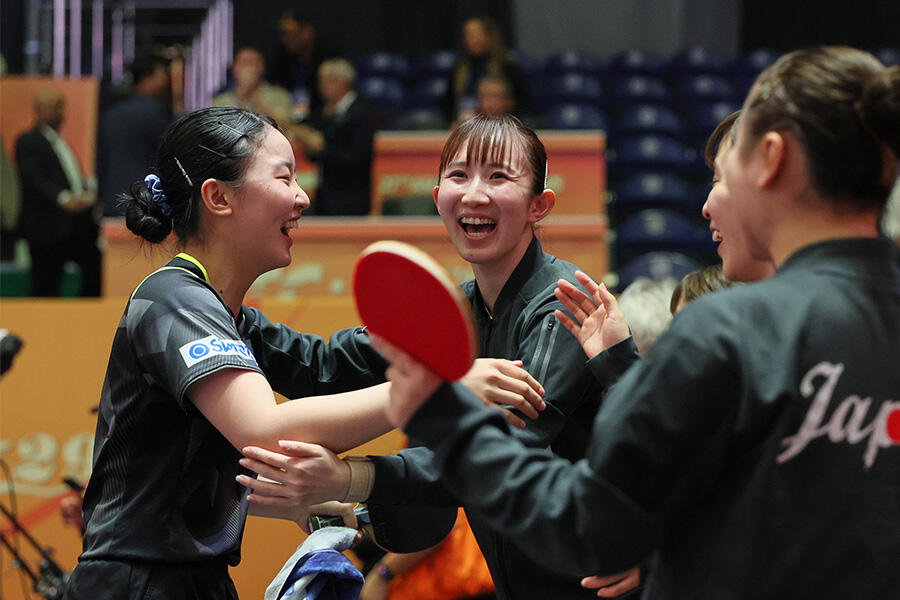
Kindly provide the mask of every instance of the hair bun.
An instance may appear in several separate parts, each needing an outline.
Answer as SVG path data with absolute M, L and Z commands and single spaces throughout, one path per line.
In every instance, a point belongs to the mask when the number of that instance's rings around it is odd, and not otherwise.
M 896 157 L 900 158 L 900 66 L 893 66 L 884 70 L 879 76 L 873 77 L 866 82 L 858 106 L 859 113 L 863 121 L 875 137 L 890 147 Z
M 164 240 L 172 231 L 172 219 L 164 214 L 162 209 L 158 203 L 154 201 L 152 193 L 143 180 L 132 183 L 128 192 L 122 195 L 122 199 L 126 207 L 126 226 L 130 231 L 152 243 L 158 243 Z

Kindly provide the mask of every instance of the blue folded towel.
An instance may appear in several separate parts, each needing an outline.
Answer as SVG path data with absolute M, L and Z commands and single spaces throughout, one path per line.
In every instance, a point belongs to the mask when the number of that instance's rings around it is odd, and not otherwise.
M 340 552 L 350 548 L 358 530 L 344 527 L 325 527 L 314 532 L 303 542 L 279 572 L 266 591 L 265 600 L 357 600 L 365 578 L 351 561 Z

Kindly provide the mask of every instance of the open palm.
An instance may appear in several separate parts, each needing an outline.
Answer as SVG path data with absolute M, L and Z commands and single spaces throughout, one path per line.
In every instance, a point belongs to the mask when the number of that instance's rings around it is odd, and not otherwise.
M 588 357 L 592 358 L 609 347 L 627 338 L 630 334 L 627 322 L 615 298 L 602 283 L 598 284 L 584 272 L 577 271 L 575 275 L 578 282 L 582 284 L 589 295 L 567 280 L 559 280 L 555 295 L 572 316 L 560 310 L 555 311 L 556 317 L 578 340 Z

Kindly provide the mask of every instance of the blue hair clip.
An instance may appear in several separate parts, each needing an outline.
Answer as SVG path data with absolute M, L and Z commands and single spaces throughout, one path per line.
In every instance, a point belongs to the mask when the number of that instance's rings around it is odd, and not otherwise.
M 173 210 L 167 201 L 167 197 L 163 190 L 162 184 L 158 176 L 154 174 L 150 174 L 145 177 L 144 182 L 146 186 L 152 193 L 152 199 L 159 207 L 163 214 L 168 217 L 172 215 Z

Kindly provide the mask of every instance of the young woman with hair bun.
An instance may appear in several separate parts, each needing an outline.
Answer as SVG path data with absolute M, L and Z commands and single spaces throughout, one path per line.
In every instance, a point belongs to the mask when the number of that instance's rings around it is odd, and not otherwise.
M 127 228 L 150 243 L 160 243 L 174 231 L 180 253 L 140 282 L 128 302 L 115 335 L 101 397 L 94 451 L 93 471 L 84 498 L 84 550 L 67 586 L 66 598 L 237 598 L 227 567 L 239 563 L 242 532 L 248 508 L 247 489 L 234 480 L 242 472 L 239 449 L 251 443 L 274 449 L 286 438 L 316 441 L 338 451 L 350 449 L 391 429 L 383 415 L 386 385 L 351 394 L 339 393 L 383 382 L 383 360 L 371 349 L 361 328 L 337 332 L 327 345 L 320 336 L 304 336 L 268 322 L 259 311 L 241 305 L 246 291 L 260 274 L 291 263 L 291 229 L 295 228 L 310 200 L 296 182 L 293 149 L 271 119 L 236 107 L 217 107 L 186 113 L 171 126 L 160 146 L 154 171 L 124 194 Z M 279 362 L 302 364 L 306 377 L 289 380 L 279 375 Z M 272 389 L 290 397 L 333 394 L 277 404 Z

